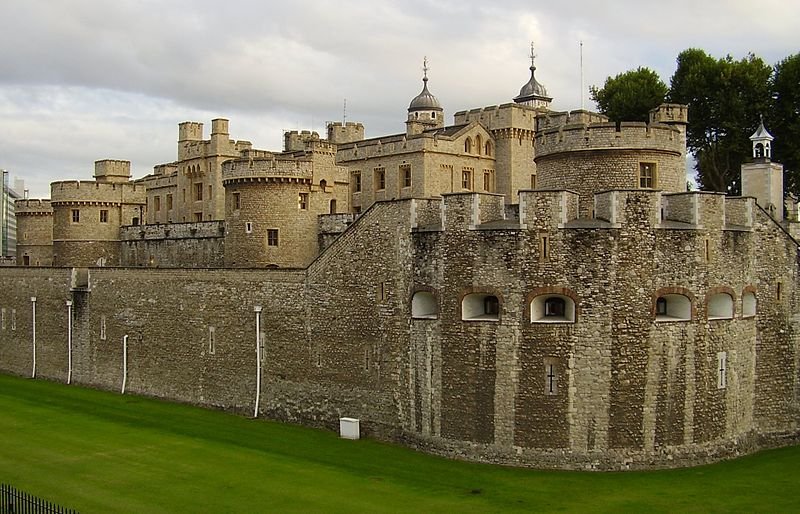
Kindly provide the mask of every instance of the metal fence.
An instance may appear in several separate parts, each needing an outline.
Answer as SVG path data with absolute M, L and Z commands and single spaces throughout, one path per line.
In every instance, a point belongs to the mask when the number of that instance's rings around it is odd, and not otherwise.
M 79 514 L 76 510 L 65 508 L 26 493 L 6 484 L 0 484 L 0 514 Z

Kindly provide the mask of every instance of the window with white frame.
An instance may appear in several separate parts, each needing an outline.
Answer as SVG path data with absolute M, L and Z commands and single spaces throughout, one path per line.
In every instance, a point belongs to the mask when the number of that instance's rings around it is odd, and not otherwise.
M 728 319 L 733 318 L 733 307 L 734 303 L 731 295 L 726 293 L 719 293 L 708 296 L 707 315 L 709 320 Z
M 691 300 L 687 297 L 680 294 L 666 294 L 659 297 L 656 301 L 656 321 L 691 321 Z
M 416 291 L 412 297 L 412 318 L 421 319 L 434 319 L 438 317 L 438 307 L 435 296 L 433 293 L 426 291 Z
M 465 296 L 462 301 L 462 320 L 469 321 L 499 321 L 500 306 L 499 299 L 494 295 L 483 293 L 473 293 Z
M 717 385 L 718 389 L 722 389 L 726 388 L 727 384 L 727 352 L 717 352 Z
M 575 303 L 573 299 L 565 295 L 553 294 L 542 294 L 533 298 L 530 305 L 530 321 L 534 323 L 575 323 Z
M 749 291 L 742 294 L 742 317 L 752 317 L 756 315 L 756 310 L 757 304 L 756 297 L 754 293 Z

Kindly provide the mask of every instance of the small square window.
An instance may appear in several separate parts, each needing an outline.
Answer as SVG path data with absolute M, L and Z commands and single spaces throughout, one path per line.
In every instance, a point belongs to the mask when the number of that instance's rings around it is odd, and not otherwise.
M 656 167 L 656 163 L 644 162 L 639 164 L 639 188 L 653 188 L 657 187 Z
M 80 221 L 80 210 L 78 209 L 72 209 L 71 211 L 71 215 L 72 223 L 79 223 Z
M 298 201 L 298 205 L 300 210 L 307 210 L 308 208 L 309 194 L 307 193 L 299 193 Z
M 275 247 L 279 246 L 279 236 L 278 229 L 267 229 L 267 246 L 273 246 Z
M 245 230 L 247 234 L 248 234 L 252 233 L 253 229 L 253 225 L 252 222 L 246 222 L 245 225 Z
M 109 219 L 109 211 L 105 209 L 101 209 L 99 215 L 99 221 L 102 223 L 108 223 Z

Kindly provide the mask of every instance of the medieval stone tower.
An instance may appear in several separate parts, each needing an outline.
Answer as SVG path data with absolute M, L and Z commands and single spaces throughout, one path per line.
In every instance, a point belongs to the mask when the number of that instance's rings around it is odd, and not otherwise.
M 124 225 L 137 225 L 142 220 L 145 204 L 145 188 L 130 181 L 130 161 L 100 160 L 95 163 L 95 181 L 64 181 L 51 183 L 51 203 L 53 211 L 53 266 L 91 266 L 118 265 L 120 261 L 120 227 Z
M 17 266 L 51 266 L 53 257 L 53 210 L 49 200 L 31 199 L 20 199 L 15 202 L 15 209 L 17 220 Z

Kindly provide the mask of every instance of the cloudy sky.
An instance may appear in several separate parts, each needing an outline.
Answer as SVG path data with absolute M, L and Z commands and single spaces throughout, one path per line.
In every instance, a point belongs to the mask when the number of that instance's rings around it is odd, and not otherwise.
M 429 58 L 430 89 L 441 100 L 450 121 L 455 111 L 510 101 L 529 77 L 529 41 L 536 41 L 537 77 L 548 89 L 558 111 L 581 107 L 579 40 L 584 42 L 584 88 L 639 65 L 655 69 L 667 83 L 680 50 L 699 46 L 715 56 L 757 54 L 771 64 L 799 50 L 800 3 L 785 0 L 739 1 L 530 1 L 417 0 L 360 2 L 348 0 L 239 1 L 177 0 L 1 0 L 0 13 L 0 167 L 25 181 L 31 197 L 48 197 L 50 181 L 93 177 L 93 161 L 105 158 L 131 160 L 135 178 L 148 174 L 154 165 L 176 159 L 177 123 L 188 120 L 204 122 L 207 137 L 212 117 L 230 118 L 231 138 L 251 140 L 256 148 L 280 150 L 283 130 L 310 129 L 323 133 L 326 121 L 343 119 L 343 101 L 347 99 L 347 120 L 364 122 L 368 137 L 403 131 L 408 102 L 419 92 L 423 55 Z

